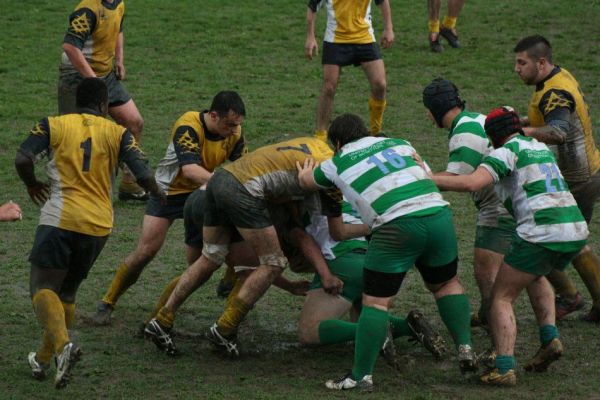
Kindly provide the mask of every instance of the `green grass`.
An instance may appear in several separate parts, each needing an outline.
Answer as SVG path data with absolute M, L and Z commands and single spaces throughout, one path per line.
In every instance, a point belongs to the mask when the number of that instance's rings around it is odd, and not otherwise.
M 248 111 L 244 129 L 251 148 L 292 136 L 311 134 L 321 77 L 320 62 L 303 59 L 305 2 L 293 1 L 218 2 L 218 1 L 127 1 L 125 62 L 127 69 L 126 84 L 146 120 L 142 145 L 154 166 L 163 155 L 171 125 L 186 110 L 204 110 L 217 90 L 236 89 L 244 98 Z M 65 395 L 74 398 L 269 398 L 360 397 L 355 395 L 325 393 L 323 381 L 344 372 L 351 364 L 353 346 L 347 345 L 316 349 L 298 347 L 294 328 L 303 302 L 274 288 L 263 298 L 242 327 L 241 339 L 247 354 L 239 361 L 227 361 L 212 353 L 207 343 L 195 337 L 177 340 L 185 354 L 177 360 L 167 358 L 150 343 L 131 337 L 168 280 L 185 268 L 182 223 L 176 222 L 162 251 L 120 301 L 111 327 L 95 328 L 83 323 L 111 280 L 117 264 L 136 245 L 144 206 L 116 202 L 114 233 L 78 294 L 78 321 L 72 335 L 86 352 Z M 569 69 L 579 80 L 591 110 L 593 125 L 600 130 L 600 49 L 596 44 L 600 7 L 599 1 L 548 2 L 539 0 L 514 0 L 498 2 L 468 1 L 458 24 L 464 48 L 431 54 L 426 39 L 426 12 L 424 2 L 392 2 L 396 39 L 393 49 L 384 52 L 389 90 L 384 129 L 389 135 L 408 139 L 437 171 L 447 162 L 446 133 L 428 123 L 421 101 L 421 89 L 433 78 L 442 75 L 458 85 L 471 110 L 483 112 L 506 103 L 525 113 L 531 90 L 514 75 L 512 47 L 520 37 L 539 32 L 553 42 L 556 63 Z M 16 149 L 36 120 L 56 112 L 56 87 L 61 41 L 73 2 L 3 0 L 0 15 L 0 138 L 1 202 L 11 199 L 22 205 L 24 221 L 0 225 L 0 294 L 0 398 L 52 398 L 57 396 L 50 382 L 38 383 L 30 379 L 25 355 L 38 346 L 41 331 L 31 308 L 28 291 L 28 255 L 40 211 L 30 201 L 12 166 Z M 517 389 L 495 390 L 468 383 L 461 378 L 452 355 L 437 363 L 423 349 L 398 342 L 406 367 L 397 373 L 380 362 L 376 370 L 377 398 L 590 398 L 599 395 L 598 326 L 588 326 L 572 317 L 559 325 L 566 350 L 565 357 L 545 374 L 529 375 L 520 370 Z M 461 275 L 475 308 L 479 297 L 471 273 L 475 212 L 467 195 L 448 195 L 455 215 L 461 255 Z M 202 332 L 217 318 L 224 304 L 214 296 L 214 279 L 188 301 L 177 318 L 177 328 L 191 332 Z M 368 84 L 360 68 L 345 68 L 336 96 L 334 115 L 352 111 L 367 118 Z M 423 308 L 450 341 L 435 310 L 435 304 L 416 274 L 409 274 L 393 309 L 400 315 L 415 307 Z M 516 302 L 519 331 L 516 354 L 521 365 L 538 347 L 537 331 L 530 306 L 524 295 Z M 474 330 L 475 348 L 482 350 L 488 346 L 488 338 Z M 321 38 L 326 16 L 321 11 L 316 32 Z M 373 10 L 377 33 L 381 30 L 380 12 Z M 591 224 L 591 232 L 598 232 L 598 215 Z M 591 242 L 597 250 L 599 241 L 593 236 Z M 579 290 L 586 290 L 577 277 Z

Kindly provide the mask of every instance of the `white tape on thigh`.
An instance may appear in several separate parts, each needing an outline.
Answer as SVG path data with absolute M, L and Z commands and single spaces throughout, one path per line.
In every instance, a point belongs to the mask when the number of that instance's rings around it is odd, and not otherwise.
M 229 244 L 213 244 L 203 243 L 202 255 L 203 255 L 212 262 L 219 265 L 223 264 L 227 255 L 229 252 Z
M 288 259 L 284 256 L 280 254 L 269 254 L 267 255 L 261 256 L 259 257 L 259 261 L 261 265 L 266 265 L 279 267 L 283 269 L 287 268 L 289 264 Z
M 234 272 L 237 273 L 245 271 L 252 271 L 258 268 L 256 267 L 258 266 L 245 266 L 239 265 L 241 266 L 234 266 Z

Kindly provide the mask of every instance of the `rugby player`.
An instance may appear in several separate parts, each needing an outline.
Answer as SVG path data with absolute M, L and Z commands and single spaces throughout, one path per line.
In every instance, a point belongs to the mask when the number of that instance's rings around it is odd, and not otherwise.
M 400 287 L 407 271 L 416 265 L 428 289 L 433 293 L 442 319 L 451 333 L 458 352 L 459 366 L 462 373 L 475 371 L 477 367 L 475 354 L 471 346 L 469 301 L 457 276 L 457 245 L 451 213 L 438 190 L 427 174 L 413 159 L 416 150 L 405 140 L 370 136 L 361 118 L 352 114 L 344 114 L 333 121 L 329 129 L 329 138 L 336 150 L 336 155 L 314 169 L 314 159 L 298 165 L 300 184 L 307 190 L 313 190 L 337 187 L 373 232 L 367 251 L 363 276 L 364 285 L 362 298 L 363 306 L 356 331 L 354 365 L 352 371 L 339 379 L 326 381 L 326 388 L 338 390 L 358 388 L 372 390 L 372 374 L 378 352 L 385 340 L 389 321 L 389 307 Z
M 428 0 L 428 19 L 429 39 L 430 49 L 432 52 L 439 53 L 443 51 L 443 47 L 440 42 L 440 36 L 444 37 L 452 48 L 460 48 L 460 43 L 456 27 L 456 23 L 459 15 L 464 5 L 465 0 L 447 0 L 447 14 L 444 18 L 440 27 L 440 18 L 441 0 Z
M 325 5 L 327 9 L 327 28 L 324 36 L 322 53 L 323 77 L 323 82 L 316 112 L 316 127 L 315 136 L 325 141 L 327 140 L 327 128 L 333 107 L 333 102 L 342 68 L 351 64 L 362 67 L 370 84 L 371 92 L 368 102 L 370 117 L 370 130 L 373 135 L 378 134 L 381 130 L 386 102 L 386 93 L 387 87 L 384 63 L 381 58 L 380 49 L 375 39 L 370 14 L 371 0 L 309 0 L 306 18 L 307 27 L 304 49 L 305 55 L 310 61 L 318 52 L 318 46 L 315 36 L 315 24 L 317 10 Z M 379 6 L 383 18 L 384 28 L 381 39 L 381 46 L 385 49 L 389 48 L 394 40 L 392 17 L 389 0 L 375 0 L 375 4 Z
M 144 122 L 140 113 L 121 81 L 125 79 L 123 22 L 125 11 L 125 2 L 121 0 L 82 0 L 69 17 L 69 25 L 63 40 L 58 89 L 58 107 L 60 115 L 77 112 L 76 91 L 78 84 L 86 77 L 98 77 L 104 80 L 107 85 L 109 93 L 109 115 L 119 124 L 127 128 L 140 143 Z M 148 194 L 137 185 L 130 171 L 124 168 L 122 180 L 119 189 L 119 199 L 124 200 L 147 200 Z
M 107 291 L 97 307 L 93 320 L 98 325 L 109 325 L 111 315 L 120 296 L 137 281 L 143 270 L 153 259 L 164 243 L 168 230 L 176 218 L 182 218 L 185 201 L 194 190 L 206 184 L 213 174 L 214 169 L 228 160 L 234 161 L 247 152 L 241 126 L 245 116 L 245 106 L 240 96 L 234 91 L 221 91 L 213 99 L 210 108 L 201 112 L 189 111 L 183 114 L 174 124 L 165 157 L 159 162 L 156 172 L 156 180 L 161 188 L 167 195 L 167 204 L 161 204 L 158 198 L 150 197 L 142 224 L 142 230 L 136 249 L 126 257 L 118 266 L 114 277 Z M 188 246 L 188 263 L 192 263 L 199 255 L 199 250 Z
M 44 379 L 49 371 L 51 357 L 56 356 L 56 374 L 54 382 L 56 389 L 66 386 L 73 367 L 81 355 L 81 349 L 70 340 L 67 329 L 72 325 L 75 315 L 75 298 L 77 290 L 105 244 L 112 227 L 113 219 L 111 183 L 120 162 L 126 163 L 142 187 L 158 198 L 165 198 L 157 184 L 144 156 L 130 131 L 105 118 L 108 110 L 108 91 L 104 82 L 97 78 L 84 78 L 77 90 L 78 113 L 44 118 L 35 126 L 18 150 L 15 165 L 20 178 L 25 183 L 29 195 L 36 204 L 43 206 L 31 253 L 30 290 L 34 311 L 44 330 L 42 347 L 37 351 L 29 354 L 28 361 L 35 379 Z M 35 176 L 34 163 L 46 156 L 51 157 L 46 168 L 50 184 L 39 182 Z
M 577 81 L 567 70 L 553 63 L 551 46 L 547 39 L 538 35 L 522 38 L 514 49 L 515 55 L 515 71 L 525 84 L 535 86 L 535 90 L 531 98 L 523 130 L 525 135 L 533 137 L 544 143 L 558 146 L 558 165 L 573 196 L 586 221 L 591 221 L 594 206 L 600 195 L 600 152 L 595 143 L 587 104 Z M 600 323 L 600 258 L 587 244 L 572 261 L 574 266 L 587 288 L 593 300 L 593 304 L 589 313 L 583 316 L 584 321 Z M 557 320 L 584 306 L 583 300 L 570 278 L 563 272 L 554 270 L 547 276 L 557 292 L 556 306 Z
M 587 224 L 567 186 L 553 154 L 546 145 L 533 138 L 524 136 L 516 112 L 507 106 L 490 111 L 485 122 L 485 130 L 495 149 L 486 157 L 472 174 L 457 176 L 432 176 L 433 181 L 443 190 L 474 192 L 495 183 L 495 189 L 500 198 L 514 216 L 517 224 L 516 235 L 495 279 L 490 313 L 492 332 L 496 347 L 495 368 L 482 375 L 480 379 L 484 384 L 507 386 L 516 386 L 514 347 L 516 338 L 516 322 L 512 304 L 523 289 L 527 289 L 538 322 L 541 346 L 537 353 L 525 366 L 526 371 L 545 372 L 550 364 L 562 355 L 563 349 L 555 323 L 554 298 L 552 287 L 544 277 L 554 268 L 563 270 L 585 245 L 588 234 Z

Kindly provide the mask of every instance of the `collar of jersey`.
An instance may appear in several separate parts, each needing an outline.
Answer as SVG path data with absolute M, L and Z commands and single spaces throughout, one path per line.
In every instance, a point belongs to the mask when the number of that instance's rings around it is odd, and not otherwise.
M 78 113 L 81 114 L 89 114 L 97 116 L 102 116 L 102 115 L 99 111 L 89 108 L 81 107 L 83 108 L 78 108 Z
M 539 91 L 543 89 L 544 87 L 545 82 L 552 78 L 553 77 L 561 71 L 561 69 L 557 64 L 548 76 L 543 79 L 543 80 L 536 84 L 536 91 Z
M 122 1 L 123 0 L 114 0 L 113 3 L 107 2 L 109 1 L 102 0 L 102 5 L 106 8 L 110 10 L 114 10 L 115 9 L 119 6 Z

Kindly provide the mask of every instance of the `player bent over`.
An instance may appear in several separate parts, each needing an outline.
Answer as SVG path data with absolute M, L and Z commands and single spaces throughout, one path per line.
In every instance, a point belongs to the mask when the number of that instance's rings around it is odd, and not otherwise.
M 413 159 L 416 150 L 405 140 L 370 136 L 364 123 L 357 115 L 345 114 L 334 120 L 329 129 L 329 138 L 336 150 L 336 155 L 313 170 L 312 160 L 298 166 L 301 185 L 308 190 L 337 187 L 373 232 L 367 251 L 364 270 L 363 308 L 356 329 L 354 365 L 352 371 L 338 380 L 326 381 L 326 387 L 337 390 L 357 388 L 372 390 L 372 375 L 378 352 L 384 342 L 389 322 L 389 308 L 408 270 L 416 265 L 427 287 L 434 295 L 442 319 L 451 333 L 457 349 L 461 372 L 476 371 L 476 358 L 471 346 L 469 301 L 457 276 L 457 244 L 450 211 L 438 190 L 427 174 Z
M 98 78 L 85 78 L 79 86 L 76 93 L 78 113 L 42 119 L 19 148 L 15 162 L 16 169 L 32 200 L 43 207 L 29 259 L 31 263 L 30 289 L 34 311 L 44 330 L 42 347 L 36 352 L 30 353 L 28 359 L 34 378 L 44 379 L 48 373 L 51 358 L 55 355 L 57 369 L 54 383 L 56 388 L 62 388 L 68 383 L 72 368 L 81 356 L 81 349 L 71 342 L 67 330 L 74 321 L 76 292 L 105 244 L 112 227 L 113 218 L 111 182 L 121 161 L 128 166 L 142 187 L 158 197 L 164 197 L 157 185 L 144 155 L 130 132 L 105 118 L 108 110 L 108 94 L 106 84 Z M 37 181 L 33 162 L 51 154 L 47 169 L 50 185 Z
M 303 162 L 309 156 L 321 161 L 333 155 L 331 150 L 321 139 L 304 137 L 262 147 L 216 171 L 207 186 L 204 219 L 202 256 L 184 272 L 167 302 L 157 315 L 156 321 L 167 330 L 172 326 L 175 313 L 188 296 L 205 282 L 226 261 L 234 233 L 236 229 L 258 257 L 260 265 L 246 280 L 235 297 L 230 302 L 225 318 L 220 318 L 210 331 L 214 341 L 225 346 L 235 342 L 237 328 L 250 310 L 287 266 L 288 261 L 283 252 L 268 209 L 268 203 L 302 197 L 306 194 L 299 186 L 296 174 L 296 162 Z
M 306 297 L 298 325 L 299 341 L 303 344 L 319 344 L 324 345 L 351 341 L 355 339 L 357 325 L 354 321 L 360 312 L 363 289 L 363 271 L 366 252 L 368 245 L 365 235 L 371 234 L 368 226 L 362 223 L 349 203 L 345 199 L 341 207 L 327 195 L 321 195 L 322 215 L 311 215 L 311 223 L 305 228 L 320 246 L 330 272 L 342 280 L 344 285 L 341 294 L 334 296 L 324 289 L 321 276 L 316 273 Z M 405 336 L 422 343 L 436 358 L 440 358 L 445 349 L 443 340 L 431 326 L 420 311 L 412 310 L 406 318 L 390 316 L 391 340 L 386 340 L 382 348 L 387 361 L 395 365 L 395 350 L 393 344 L 393 338 Z M 338 320 L 349 311 L 351 312 L 353 322 Z
M 492 111 L 486 118 L 485 129 L 495 149 L 472 174 L 460 176 L 434 176 L 433 180 L 442 190 L 465 191 L 475 191 L 494 183 L 496 191 L 504 204 L 508 205 L 517 222 L 517 233 L 499 271 L 494 284 L 490 314 L 492 330 L 497 352 L 495 368 L 481 376 L 481 381 L 486 384 L 512 386 L 516 384 L 514 348 L 516 337 L 516 325 L 512 304 L 525 287 L 528 291 L 539 327 L 541 347 L 534 357 L 524 366 L 527 371 L 545 372 L 552 362 L 559 358 L 563 351 L 555 321 L 554 293 L 549 283 L 544 277 L 554 268 L 563 270 L 585 245 L 588 234 L 587 225 L 556 164 L 556 159 L 547 146 L 533 138 L 524 136 L 520 124 L 518 115 L 509 107 L 502 107 Z

